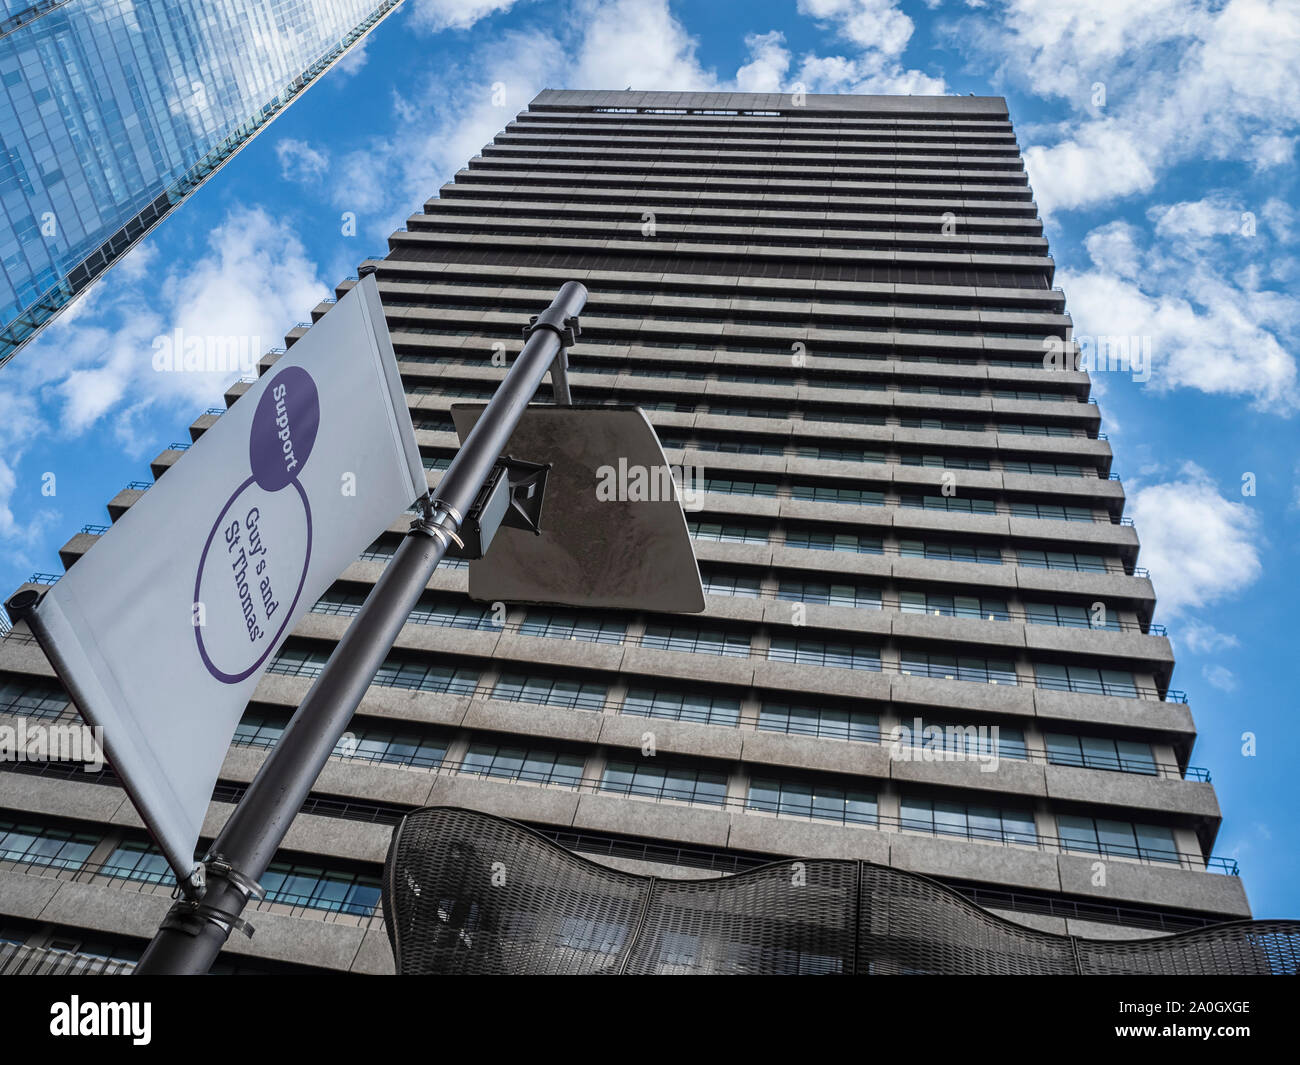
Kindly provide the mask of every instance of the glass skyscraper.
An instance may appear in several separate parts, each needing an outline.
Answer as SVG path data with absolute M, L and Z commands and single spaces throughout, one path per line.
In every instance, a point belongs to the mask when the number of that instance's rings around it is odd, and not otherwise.
M 401 1 L 387 0 L 46 0 L 33 4 L 6 0 L 0 36 L 0 365 L 242 146 Z

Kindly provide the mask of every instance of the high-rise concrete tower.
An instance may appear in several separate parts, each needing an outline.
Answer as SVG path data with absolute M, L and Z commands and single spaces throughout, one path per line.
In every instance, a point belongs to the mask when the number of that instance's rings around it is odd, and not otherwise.
M 68 0 L 31 3 L 9 0 L 0 23 L 0 365 L 296 98 L 401 1 L 397 0 L 226 0 L 202 3 L 118 0 Z
M 375 904 L 391 824 L 420 804 L 461 805 L 518 819 L 598 862 L 669 876 L 724 876 L 784 856 L 860 858 L 937 878 L 1002 916 L 1045 930 L 1102 938 L 1156 935 L 1250 915 L 1235 864 L 1210 857 L 1221 815 L 1206 771 L 1188 766 L 1195 735 L 1186 697 L 1171 688 L 1171 645 L 1151 619 L 1155 604 L 1086 372 L 1045 370 L 1044 352 L 1071 328 L 1003 99 L 546 90 L 410 220 L 374 267 L 432 484 L 457 448 L 448 407 L 489 396 L 525 322 L 570 278 L 592 292 L 570 364 L 577 403 L 638 402 L 651 416 L 671 461 L 698 470 L 698 505 L 688 515 L 708 599 L 703 615 L 489 606 L 468 600 L 464 565 L 440 567 L 289 837 L 251 919 L 258 935 L 232 939 L 227 964 L 381 971 L 392 965 Z M 0 772 L 0 930 L 11 940 L 133 959 L 168 907 L 167 876 L 112 775 L 18 765 Z M 400 520 L 341 577 L 292 635 L 256 692 L 224 768 L 207 827 L 215 831 L 307 689 L 406 529 Z M 46 663 L 20 628 L 0 645 L 0 712 L 44 720 L 71 713 Z M 91 528 L 62 549 L 68 566 L 95 543 Z M 132 485 L 109 503 L 115 519 L 148 487 Z M 154 460 L 157 476 L 185 456 L 173 449 Z

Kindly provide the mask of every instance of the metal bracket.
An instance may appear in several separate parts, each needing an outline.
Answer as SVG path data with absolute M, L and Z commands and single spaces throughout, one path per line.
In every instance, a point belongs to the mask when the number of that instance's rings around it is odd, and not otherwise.
M 204 864 L 206 868 L 208 876 L 226 879 L 246 896 L 260 900 L 267 894 L 258 882 L 246 876 L 232 865 L 227 859 L 220 855 L 215 854 L 209 856 Z
M 463 525 L 464 518 L 455 508 L 441 500 L 426 493 L 420 500 L 422 515 L 411 522 L 410 533 L 418 532 L 441 540 L 447 550 L 450 550 L 453 544 L 462 549 L 465 544 L 456 531 Z M 451 524 L 442 524 L 446 519 Z
M 549 310 L 540 315 L 530 316 L 529 325 L 523 327 L 522 333 L 526 339 L 539 329 L 551 330 L 558 337 L 562 349 L 573 345 L 581 334 L 580 323 L 578 317 L 570 316 L 561 319 L 558 314 L 552 314 Z
M 532 316 L 528 325 L 522 330 L 526 341 L 537 330 L 544 329 L 553 332 L 559 340 L 559 347 L 552 361 L 550 372 L 554 400 L 560 406 L 572 406 L 572 396 L 567 377 L 568 361 L 567 356 L 568 348 L 574 344 L 581 332 L 579 320 L 576 316 L 560 317 L 560 312 L 549 308 L 544 314 Z
M 186 897 L 177 900 L 160 927 L 178 930 L 193 936 L 198 936 L 202 922 L 217 925 L 227 936 L 236 928 L 250 938 L 255 934 L 253 925 L 237 915 L 201 901 L 209 878 L 225 879 L 247 898 L 262 899 L 267 894 L 259 883 L 243 874 L 221 855 L 212 854 L 194 868 L 187 881 L 177 887 Z
M 498 528 L 506 526 L 540 535 L 540 516 L 550 465 L 530 462 L 507 455 L 497 460 L 461 526 L 465 539 L 454 549 L 448 548 L 448 555 L 473 560 L 485 557 Z
M 182 900 L 175 903 L 160 925 L 161 929 L 177 930 L 196 937 L 201 930 L 201 923 L 213 924 L 222 929 L 227 937 L 232 930 L 238 930 L 251 939 L 256 931 L 251 923 L 231 913 L 194 900 Z

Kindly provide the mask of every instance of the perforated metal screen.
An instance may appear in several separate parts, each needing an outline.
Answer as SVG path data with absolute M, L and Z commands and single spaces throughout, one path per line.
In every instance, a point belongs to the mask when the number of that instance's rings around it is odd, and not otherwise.
M 385 868 L 384 913 L 399 972 L 409 974 L 861 974 L 1071 975 L 1080 974 L 1295 974 L 1300 971 L 1300 921 L 1234 922 L 1156 939 L 1097 941 L 1036 931 L 994 916 L 934 880 L 866 862 L 814 859 L 780 861 L 726 878 L 676 880 L 627 874 L 577 856 L 518 823 L 463 809 L 431 806 L 409 814 L 395 832 Z

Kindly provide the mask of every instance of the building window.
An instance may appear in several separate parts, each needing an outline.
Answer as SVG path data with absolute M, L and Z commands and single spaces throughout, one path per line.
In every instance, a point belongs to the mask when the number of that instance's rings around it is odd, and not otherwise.
M 1172 830 L 1166 827 L 1063 814 L 1056 817 L 1062 848 L 1068 851 L 1091 853 L 1107 856 L 1136 858 L 1149 861 L 1179 863 L 1179 858 Z
M 335 745 L 333 757 L 393 765 L 417 767 L 426 769 L 438 767 L 445 758 L 447 747 L 445 739 L 425 736 L 413 731 L 382 727 L 353 728 Z
M 761 587 L 759 578 L 732 574 L 701 571 L 702 586 L 706 594 L 750 599 L 759 598 Z
M 1021 761 L 1027 760 L 1028 754 L 1023 728 L 1003 725 L 989 726 L 946 724 L 920 718 L 904 718 L 901 723 L 905 730 L 897 735 L 911 749 L 936 752 L 935 760 L 987 760 L 995 757 Z
M 1036 686 L 1042 689 L 1135 698 L 1140 695 L 1132 672 L 1091 668 L 1082 666 L 1040 663 L 1035 665 Z
M 930 592 L 902 591 L 899 598 L 900 612 L 950 617 L 958 617 L 985 620 L 1008 621 L 1010 617 L 1005 601 L 975 596 L 957 596 Z
M 785 531 L 784 542 L 786 546 L 804 549 L 830 551 L 841 551 L 863 554 L 883 554 L 883 542 L 881 538 L 847 533 L 833 533 L 825 530 L 792 528 Z
M 836 583 L 782 579 L 776 597 L 782 600 L 826 605 L 873 609 L 880 609 L 882 604 L 880 590 L 851 583 Z
M 942 655 L 904 650 L 901 654 L 900 672 L 904 674 L 939 679 L 968 681 L 993 684 L 1016 685 L 1017 679 L 1014 663 L 1003 660 L 989 660 L 975 657 Z
M 916 540 L 901 540 L 900 545 L 900 557 L 913 557 L 944 561 L 970 562 L 982 564 L 1002 564 L 1001 551 L 997 548 L 967 545 L 927 542 Z
M 717 478 L 706 478 L 704 485 L 704 492 L 748 496 L 776 497 L 777 485 L 773 483 Z
M 734 727 L 739 724 L 741 703 L 738 698 L 661 690 L 635 686 L 629 690 L 620 712 L 631 715 L 729 726 Z
M 0 684 L 0 712 L 9 713 L 22 717 L 51 719 L 59 717 L 69 706 L 68 697 L 58 685 L 25 680 L 7 680 Z
M 231 742 L 236 745 L 262 748 L 266 749 L 274 746 L 282 735 L 287 721 L 284 717 L 250 709 L 246 711 L 236 728 Z
M 934 510 L 985 515 L 996 514 L 996 501 L 960 496 L 939 496 L 904 493 L 900 497 L 900 506 L 908 508 Z
M 989 463 L 987 459 L 972 458 L 938 454 L 906 454 L 901 457 L 901 464 L 905 466 L 959 470 L 989 471 Z
M 884 502 L 884 493 L 876 491 L 820 485 L 808 485 L 794 484 L 791 489 L 792 498 L 799 501 L 827 502 L 868 506 L 882 506 Z
M 665 765 L 660 758 L 650 761 L 611 760 L 607 763 L 601 783 L 601 789 L 627 795 L 651 797 L 697 804 L 721 806 L 725 803 L 727 784 L 726 773 L 680 765 Z
M 1066 552 L 1018 549 L 1016 553 L 1018 563 L 1021 567 L 1087 572 L 1108 572 L 1105 560 L 1099 556 Z
M 626 631 L 624 623 L 596 614 L 583 614 L 544 610 L 530 610 L 520 629 L 522 635 L 537 636 L 606 644 L 622 644 Z
M 490 608 L 465 600 L 449 600 L 426 596 L 419 601 L 409 614 L 408 622 L 444 627 L 454 627 L 475 630 L 500 630 L 501 626 L 496 623 Z
M 932 834 L 958 836 L 968 839 L 1015 843 L 1037 843 L 1037 835 L 1032 812 L 964 802 L 904 796 L 900 801 L 900 828 L 907 830 L 927 832 Z
M 489 610 L 483 606 L 464 600 L 455 600 L 425 595 L 413 608 L 407 618 L 408 623 L 479 630 L 487 629 L 500 630 Z M 356 616 L 369 593 L 328 592 L 312 606 L 312 612 L 342 616 Z
M 581 781 L 585 759 L 583 755 L 540 748 L 531 748 L 482 742 L 472 744 L 461 767 L 461 772 L 535 783 L 575 786 Z
M 1051 437 L 1071 437 L 1075 436 L 1075 431 L 1068 426 L 1044 426 L 1007 423 L 1009 424 L 998 424 L 996 428 L 997 432 L 1020 435 Z
M 155 884 L 165 883 L 174 877 L 164 856 L 148 843 L 129 842 L 118 845 L 102 869 L 103 875 Z
M 1094 522 L 1094 515 L 1092 509 L 1088 507 L 1022 502 L 1012 502 L 1010 506 L 1010 513 L 1014 516 L 1028 517 L 1071 522 Z
M 963 422 L 932 418 L 923 418 L 901 417 L 899 425 L 903 428 L 967 432 L 987 432 L 987 426 L 983 423 Z
M 288 647 L 283 647 L 267 667 L 267 672 L 297 676 L 317 677 L 328 660 L 329 654 L 326 650 L 316 650 Z
M 777 636 L 772 638 L 767 656 L 769 660 L 808 665 L 836 667 L 877 672 L 881 670 L 879 648 L 862 646 L 844 642 L 830 642 L 810 638 Z
M 1109 770 L 1155 776 L 1159 772 L 1151 746 L 1147 743 L 1103 737 L 1084 737 L 1058 733 L 1046 733 L 1047 760 L 1052 764 Z
M 1060 627 L 1120 631 L 1121 627 L 1117 612 L 1104 608 L 1099 614 L 1095 614 L 1091 607 L 1061 604 L 1027 603 L 1025 607 L 1026 618 L 1030 624 L 1053 625 Z
M 750 643 L 748 634 L 717 629 L 708 629 L 682 625 L 649 624 L 641 640 L 642 646 L 666 650 L 682 651 L 731 657 L 748 657 L 750 649 Z
M 100 836 L 51 827 L 0 820 L 0 860 L 63 869 L 78 869 L 82 867 L 100 840 Z
M 879 716 L 875 713 L 765 701 L 760 709 L 758 730 L 864 742 L 876 742 L 880 741 Z
M 884 451 L 859 448 L 820 446 L 799 446 L 794 449 L 794 456 L 803 458 L 864 463 L 884 463 L 886 460 Z
M 763 777 L 754 777 L 750 783 L 747 802 L 748 809 L 780 815 L 837 822 L 843 824 L 875 825 L 878 821 L 877 800 L 873 792 L 826 782 L 811 782 Z
M 375 876 L 333 871 L 298 863 L 276 862 L 271 864 L 261 881 L 268 902 L 368 917 L 374 912 L 381 895 L 380 879 Z
M 374 684 L 424 691 L 463 695 L 472 695 L 477 687 L 478 675 L 476 671 L 441 666 L 416 660 L 389 659 L 383 663 L 375 677 Z
M 491 697 L 498 700 L 560 706 L 595 711 L 601 710 L 606 702 L 607 688 L 604 684 L 558 679 L 542 675 L 534 676 L 512 673 L 504 673 L 493 688 Z
M 703 541 L 741 543 L 768 543 L 769 535 L 766 529 L 733 523 L 704 522 L 691 520 L 688 524 L 688 529 L 692 538 Z
M 1036 461 L 1014 460 L 1004 460 L 1002 464 L 1003 472 L 1037 475 L 1069 476 L 1080 477 L 1085 475 L 1084 469 L 1077 465 L 1062 464 Z

